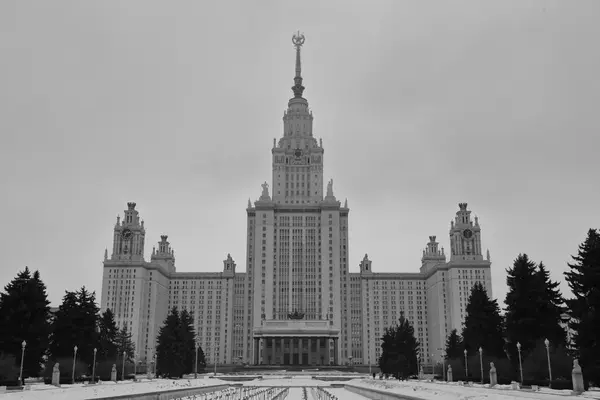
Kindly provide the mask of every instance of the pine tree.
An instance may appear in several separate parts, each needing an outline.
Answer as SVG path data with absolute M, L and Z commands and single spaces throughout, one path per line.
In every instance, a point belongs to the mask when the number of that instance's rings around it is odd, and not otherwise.
M 48 345 L 48 337 L 50 333 L 49 312 L 49 302 L 47 298 L 46 288 L 37 270 L 32 276 L 27 266 L 24 271 L 18 273 L 17 277 L 10 282 L 4 289 L 5 293 L 0 294 L 0 353 L 14 356 L 18 364 L 20 364 L 22 353 L 22 341 L 26 342 L 23 365 L 23 377 L 39 376 L 44 358 Z
M 115 343 L 117 348 L 117 355 L 122 358 L 125 351 L 125 360 L 130 361 L 134 360 L 135 352 L 135 346 L 132 340 L 132 335 L 128 330 L 125 324 L 118 332 L 115 339 Z
M 180 312 L 180 324 L 179 328 L 180 334 L 180 338 L 182 346 L 181 350 L 184 356 L 183 359 L 184 373 L 188 373 L 193 372 L 195 360 L 195 349 L 196 335 L 194 329 L 194 323 L 193 318 L 186 309 Z
M 98 354 L 98 360 L 103 362 L 110 361 L 114 362 L 117 358 L 117 339 L 118 329 L 114 317 L 114 313 L 108 308 L 104 313 L 102 313 L 99 319 L 99 331 Z
M 396 326 L 388 327 L 383 334 L 381 347 L 382 349 L 382 354 L 379 360 L 379 366 L 382 372 L 388 374 L 392 374 L 398 378 L 405 378 L 412 374 L 418 374 L 418 354 L 419 344 L 414 335 L 414 329 L 408 320 L 401 314 L 399 322 Z
M 189 326 L 188 319 L 191 317 L 184 315 L 187 313 L 179 313 L 175 306 L 166 318 L 164 323 L 159 331 L 157 349 L 157 371 L 159 375 L 171 377 L 182 377 L 184 373 L 193 372 L 194 354 L 194 342 L 190 348 L 189 333 Z M 192 339 L 194 337 L 192 332 Z
M 449 360 L 459 358 L 463 356 L 464 347 L 463 345 L 461 336 L 458 334 L 456 329 L 453 329 L 448 337 L 447 337 L 445 349 L 445 356 L 446 360 Z
M 473 286 L 466 309 L 465 325 L 462 333 L 463 343 L 469 355 L 473 355 L 477 353 L 480 346 L 487 356 L 493 357 L 501 359 L 506 357 L 504 350 L 503 321 L 497 301 L 489 298 L 485 289 L 481 283 L 477 283 Z
M 514 262 L 513 267 L 507 270 L 507 284 L 509 288 L 505 301 L 506 306 L 506 322 L 507 350 L 513 360 L 517 360 L 517 343 L 520 343 L 523 356 L 527 356 L 529 352 L 533 350 L 539 340 L 549 339 L 553 346 L 565 346 L 565 332 L 559 324 L 562 311 L 563 298 L 558 288 L 559 283 L 551 281 L 549 272 L 541 261 L 538 266 L 524 254 L 520 254 Z
M 566 333 L 560 325 L 563 308 L 565 301 L 559 289 L 560 283 L 551 280 L 549 271 L 545 267 L 540 261 L 536 275 L 542 288 L 542 296 L 540 300 L 539 315 L 538 319 L 544 333 L 540 338 L 548 339 L 554 347 L 565 347 L 566 343 Z
M 49 350 L 53 360 L 73 358 L 74 352 L 74 346 L 78 346 L 77 353 L 77 359 L 90 366 L 93 362 L 93 348 L 98 347 L 98 334 L 97 330 L 98 312 L 99 310 L 95 301 L 95 292 L 90 293 L 83 286 L 78 292 L 67 292 L 63 298 L 63 302 L 59 307 L 54 320 Z
M 600 331 L 598 327 L 600 323 L 600 233 L 595 229 L 590 229 L 585 240 L 579 247 L 577 256 L 572 256 L 573 263 L 567 264 L 570 270 L 565 273 L 566 280 L 573 293 L 574 298 L 566 301 L 573 319 L 572 327 L 575 332 L 574 339 L 575 346 L 578 352 L 580 362 L 585 380 L 600 385 Z
M 198 369 L 199 371 L 204 368 L 206 367 L 206 361 L 205 354 L 201 346 L 198 346 Z
M 536 340 L 545 333 L 540 329 L 539 316 L 539 308 L 543 301 L 543 290 L 540 286 L 535 263 L 525 254 L 519 254 L 513 263 L 513 267 L 507 270 L 507 285 L 509 289 L 505 299 L 506 310 L 505 321 L 506 336 L 509 344 L 506 348 L 512 359 L 516 359 L 517 350 L 515 344 L 520 343 L 524 356 L 534 348 Z

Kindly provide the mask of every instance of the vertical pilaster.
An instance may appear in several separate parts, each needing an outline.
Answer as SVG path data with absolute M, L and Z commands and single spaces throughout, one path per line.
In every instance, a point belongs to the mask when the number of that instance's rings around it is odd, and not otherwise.
M 325 365 L 330 365 L 331 363 L 331 355 L 330 357 L 331 352 L 330 348 L 331 344 L 331 340 L 328 336 L 325 340 L 326 340 L 326 352 L 325 361 Z

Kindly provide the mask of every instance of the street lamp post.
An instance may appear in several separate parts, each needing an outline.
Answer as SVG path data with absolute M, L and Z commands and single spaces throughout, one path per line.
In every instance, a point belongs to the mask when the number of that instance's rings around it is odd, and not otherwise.
M 196 341 L 195 344 L 195 366 L 194 371 L 195 379 L 197 379 L 197 374 L 198 356 L 198 341 Z
M 517 346 L 519 362 L 520 374 L 521 381 L 521 385 L 523 385 L 523 374 L 522 363 L 521 346 L 520 342 L 517 342 Z
M 74 346 L 73 367 L 72 365 L 72 382 L 74 385 L 75 381 L 75 372 L 76 356 L 78 348 L 77 346 Z
M 480 358 L 481 376 L 481 382 L 482 384 L 484 383 L 483 368 L 482 355 L 483 351 L 481 346 L 479 349 Z
M 442 375 L 443 381 L 446 381 L 447 379 L 447 377 L 445 365 L 445 351 L 443 351 L 441 355 L 442 363 L 442 370 L 443 368 Z
M 95 383 L 95 374 L 96 360 L 97 348 L 94 348 L 93 351 L 93 370 L 92 379 L 92 383 Z
M 217 372 L 217 366 L 216 349 L 217 345 L 216 340 L 215 341 L 213 344 L 213 351 L 214 369 L 214 376 L 216 376 Z
M 157 356 L 157 352 L 155 352 L 153 356 L 154 360 L 154 377 L 157 378 L 158 378 L 158 376 L 157 371 L 158 373 L 157 364 L 158 360 Z
M 550 341 L 546 338 L 544 342 L 545 346 L 546 346 L 547 358 L 548 363 L 549 381 L 549 388 L 551 388 L 552 376 L 551 366 L 549 348 Z
M 123 351 L 122 356 L 123 354 L 122 367 L 122 380 L 125 380 L 125 363 L 126 351 Z
M 23 339 L 22 346 L 22 353 L 21 357 L 20 370 L 19 381 L 22 386 L 23 384 L 23 371 L 24 357 L 26 345 L 26 341 L 24 340 Z
M 464 353 L 465 365 L 465 379 L 469 378 L 468 377 L 468 356 L 467 358 L 468 353 L 466 349 L 465 349 L 463 353 Z

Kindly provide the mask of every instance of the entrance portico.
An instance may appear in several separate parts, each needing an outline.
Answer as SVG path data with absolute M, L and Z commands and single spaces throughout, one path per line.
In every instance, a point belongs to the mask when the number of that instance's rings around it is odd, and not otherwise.
M 338 347 L 338 341 L 339 329 L 333 329 L 330 325 L 330 321 L 324 320 L 264 320 L 261 327 L 254 329 L 254 364 L 267 365 L 304 365 L 308 366 L 335 365 L 339 364 Z

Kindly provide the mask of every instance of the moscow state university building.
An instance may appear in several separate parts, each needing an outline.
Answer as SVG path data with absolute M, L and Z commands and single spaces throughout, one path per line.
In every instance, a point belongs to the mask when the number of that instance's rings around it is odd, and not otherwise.
M 470 289 L 475 282 L 482 282 L 491 296 L 490 256 L 482 254 L 481 232 L 477 216 L 473 219 L 466 203 L 460 203 L 449 232 L 450 253 L 446 254 L 436 241 L 436 236 L 430 236 L 423 252 L 419 272 L 375 273 L 367 255 L 360 261 L 358 271 L 350 271 L 349 247 L 350 209 L 336 198 L 332 180 L 324 181 L 324 149 L 322 141 L 312 136 L 313 115 L 303 94 L 304 89 L 301 71 L 301 48 L 305 37 L 294 36 L 296 55 L 293 93 L 283 117 L 283 135 L 272 146 L 272 186 L 264 182 L 259 200 L 247 205 L 247 240 L 245 272 L 241 272 L 231 256 L 227 255 L 219 272 L 178 272 L 175 267 L 175 254 L 165 234 L 153 248 L 149 262 L 145 257 L 145 228 L 134 203 L 128 203 L 122 219 L 118 217 L 114 227 L 112 251 L 105 251 L 100 309 L 112 309 L 119 327 L 127 326 L 133 336 L 138 360 L 152 363 L 159 329 L 171 308 L 187 309 L 194 318 L 198 341 L 204 351 L 208 363 L 228 364 L 299 365 L 376 365 L 381 352 L 380 341 L 386 327 L 394 325 L 402 315 L 411 322 L 420 345 L 421 363 L 439 362 L 446 338 L 452 329 L 461 330 Z M 404 269 L 401 265 L 386 269 Z

